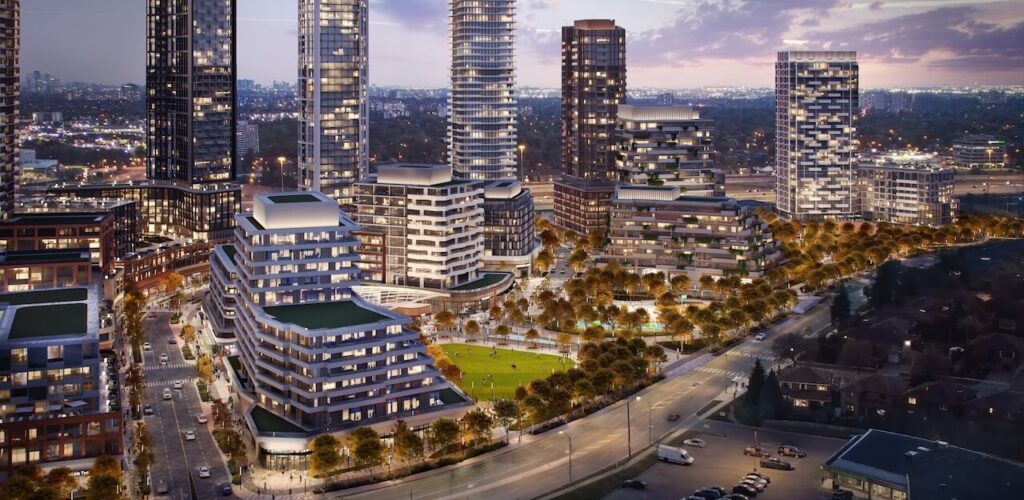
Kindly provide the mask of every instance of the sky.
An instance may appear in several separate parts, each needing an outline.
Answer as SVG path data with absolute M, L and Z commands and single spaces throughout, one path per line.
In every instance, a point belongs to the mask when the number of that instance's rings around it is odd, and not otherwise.
M 773 64 L 777 50 L 857 50 L 863 87 L 966 85 L 1024 85 L 1024 9 L 1021 1 L 951 0 L 517 0 L 517 79 L 521 86 L 556 87 L 559 83 L 560 27 L 582 18 L 611 18 L 627 30 L 627 82 L 630 87 L 687 88 L 714 86 L 772 87 L 774 81 Z M 46 71 L 64 80 L 115 84 L 144 81 L 145 0 L 22 0 L 22 72 Z M 370 0 L 370 84 L 421 87 L 443 87 L 448 85 L 447 0 Z M 238 0 L 238 77 L 264 82 L 296 79 L 297 0 Z

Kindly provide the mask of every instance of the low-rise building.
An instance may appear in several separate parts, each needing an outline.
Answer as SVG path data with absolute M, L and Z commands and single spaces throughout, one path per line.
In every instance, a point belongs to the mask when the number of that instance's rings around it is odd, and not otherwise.
M 102 455 L 120 455 L 123 451 L 122 416 L 119 410 L 112 411 L 107 397 L 106 362 L 101 355 L 101 321 L 100 300 L 96 288 L 69 288 L 0 294 L 0 478 L 27 464 L 51 465 L 62 462 L 78 470 L 87 470 L 89 459 Z
M 91 255 L 91 262 L 106 274 L 113 272 L 115 256 L 114 217 L 111 213 L 89 212 L 85 213 L 34 213 L 14 214 L 7 221 L 0 223 L 0 246 L 10 251 L 25 251 L 87 249 Z
M 380 431 L 388 431 L 399 417 L 415 429 L 428 425 L 435 417 L 461 415 L 469 405 L 467 398 L 440 375 L 414 331 L 403 328 L 410 320 L 405 316 L 367 302 L 351 291 L 360 282 L 355 250 L 359 243 L 352 234 L 359 226 L 338 209 L 337 203 L 319 192 L 257 195 L 252 214 L 238 214 L 233 255 L 220 248 L 213 253 L 218 267 L 230 260 L 237 277 L 233 287 L 212 287 L 213 304 L 233 301 L 237 356 L 228 359 L 247 424 L 257 444 L 261 463 L 271 468 L 307 468 L 308 442 L 323 432 L 344 434 L 359 426 L 375 426 Z M 211 317 L 219 313 L 216 309 L 207 309 Z M 230 281 L 229 274 L 215 279 Z
M 55 249 L 53 250 L 8 251 L 0 250 L 0 289 L 9 292 L 29 291 L 39 289 L 90 286 L 93 281 L 91 254 L 87 249 Z
M 959 169 L 980 169 L 1001 168 L 1005 167 L 1006 145 L 1005 141 L 989 135 L 966 135 L 954 141 L 953 147 L 954 155 L 954 162 Z
M 742 208 L 734 199 L 722 197 L 696 197 L 682 195 L 679 186 L 619 186 L 612 201 L 611 216 L 610 243 L 605 252 L 604 259 L 618 262 L 624 266 L 664 271 L 667 275 L 686 273 L 695 281 L 703 274 L 718 276 L 734 274 L 752 278 L 758 277 L 781 258 L 777 245 L 767 226 L 753 211 Z
M 933 154 L 896 152 L 861 160 L 857 172 L 857 186 L 855 202 L 863 218 L 867 220 L 900 224 L 939 226 L 949 225 L 956 221 L 958 214 L 958 204 L 954 194 L 954 169 L 939 167 Z
M 1024 465 L 942 442 L 870 428 L 867 432 L 853 437 L 828 459 L 821 467 L 823 484 L 831 483 L 834 488 L 850 491 L 857 498 L 904 500 L 946 500 L 972 498 L 1017 498 L 1024 489 Z

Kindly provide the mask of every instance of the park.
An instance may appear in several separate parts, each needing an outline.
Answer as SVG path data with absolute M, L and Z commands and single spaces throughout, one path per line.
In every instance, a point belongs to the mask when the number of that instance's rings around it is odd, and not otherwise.
M 513 399 L 516 387 L 528 385 L 531 381 L 544 378 L 556 371 L 564 371 L 574 366 L 573 361 L 564 357 L 534 352 L 518 351 L 481 345 L 457 344 L 442 344 L 443 350 L 462 373 L 462 379 L 456 382 L 463 391 L 476 399 Z

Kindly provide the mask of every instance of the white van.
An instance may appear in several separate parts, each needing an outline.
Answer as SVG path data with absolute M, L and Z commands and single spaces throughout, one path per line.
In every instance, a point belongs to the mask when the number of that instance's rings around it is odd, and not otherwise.
M 682 448 L 665 445 L 659 445 L 657 451 L 657 458 L 663 461 L 676 463 L 684 465 L 690 465 L 694 463 L 694 458 L 688 454 L 686 450 Z

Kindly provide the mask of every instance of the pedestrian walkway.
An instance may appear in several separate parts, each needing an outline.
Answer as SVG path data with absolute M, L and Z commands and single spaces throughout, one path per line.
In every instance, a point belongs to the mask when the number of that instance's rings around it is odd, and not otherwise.
M 144 371 L 155 371 L 163 369 L 173 369 L 188 368 L 192 368 L 196 365 L 194 363 L 184 362 L 167 362 L 169 363 L 147 364 L 144 365 Z
M 195 381 L 197 377 L 183 377 L 185 378 L 167 379 L 149 380 L 145 382 L 145 387 L 158 387 L 173 386 L 174 382 L 190 383 Z
M 724 376 L 732 380 L 738 378 L 744 378 L 748 375 L 746 373 L 737 371 L 727 371 L 723 369 L 709 367 L 703 366 L 699 366 L 694 371 L 716 375 Z

